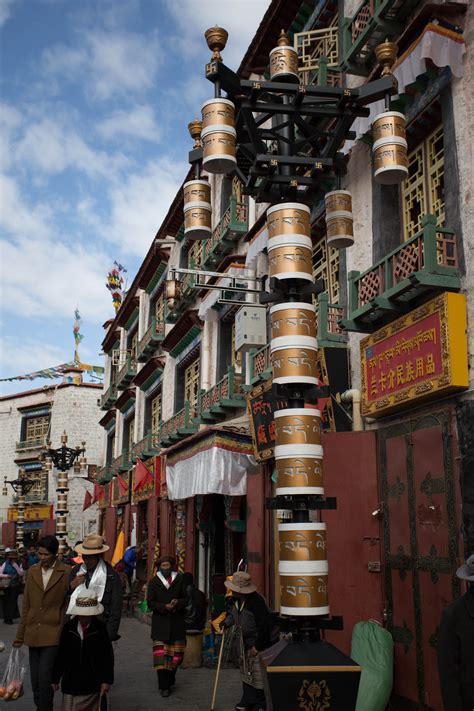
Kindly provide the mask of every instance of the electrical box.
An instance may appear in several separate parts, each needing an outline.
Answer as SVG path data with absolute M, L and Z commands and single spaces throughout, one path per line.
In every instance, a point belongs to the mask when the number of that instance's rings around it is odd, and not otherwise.
M 252 349 L 258 349 L 264 346 L 267 342 L 267 310 L 265 306 L 250 304 L 243 307 L 237 312 L 235 322 L 235 350 L 242 352 Z

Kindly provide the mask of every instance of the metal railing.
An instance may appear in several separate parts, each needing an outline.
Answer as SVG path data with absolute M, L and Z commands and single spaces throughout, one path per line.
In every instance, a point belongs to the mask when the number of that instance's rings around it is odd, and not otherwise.
M 159 441 L 166 444 L 171 439 L 175 439 L 179 438 L 179 434 L 178 430 L 194 431 L 198 429 L 193 420 L 197 416 L 196 407 L 188 402 L 186 402 L 183 408 L 169 419 L 161 423 L 159 434 Z
M 26 451 L 32 449 L 42 448 L 46 446 L 48 439 L 47 437 L 42 437 L 36 439 L 24 440 L 17 442 L 15 448 L 17 452 Z
M 253 384 L 261 380 L 268 379 L 272 373 L 272 367 L 270 353 L 270 343 L 257 350 L 250 352 L 250 382 Z
M 236 373 L 234 367 L 230 366 L 225 376 L 207 391 L 201 391 L 198 401 L 198 412 L 199 416 L 204 417 L 210 415 L 212 406 L 219 406 L 223 404 L 236 404 L 240 399 L 243 407 L 245 402 L 240 391 L 240 386 L 242 382 L 242 376 Z

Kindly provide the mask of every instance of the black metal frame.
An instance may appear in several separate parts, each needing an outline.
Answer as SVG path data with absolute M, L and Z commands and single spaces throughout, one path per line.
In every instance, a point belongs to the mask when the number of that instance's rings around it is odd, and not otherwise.
M 72 448 L 63 445 L 57 449 L 48 448 L 44 454 L 52 459 L 55 468 L 63 472 L 68 471 L 74 464 L 79 455 L 84 454 L 86 450 L 80 447 Z

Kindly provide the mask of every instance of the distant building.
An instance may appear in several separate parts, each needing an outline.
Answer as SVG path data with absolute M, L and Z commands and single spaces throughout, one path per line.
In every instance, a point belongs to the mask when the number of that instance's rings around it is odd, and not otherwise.
M 49 440 L 55 449 L 61 446 L 61 435 L 66 430 L 68 437 L 68 446 L 73 448 L 85 441 L 86 445 L 87 469 L 76 475 L 72 468 L 69 472 L 68 515 L 68 541 L 73 544 L 96 527 L 97 508 L 95 504 L 83 513 L 85 492 L 93 490 L 93 481 L 97 467 L 101 463 L 102 435 L 98 422 L 99 416 L 98 399 L 102 385 L 82 382 L 82 374 L 75 372 L 65 374 L 61 383 L 14 394 L 0 397 L 0 471 L 2 476 L 1 487 L 4 483 L 3 476 L 9 481 L 17 479 L 22 470 L 37 480 L 26 497 L 24 533 L 25 544 L 36 540 L 40 535 L 55 532 L 55 522 L 57 471 L 53 469 L 47 476 L 43 470 L 40 456 Z M 17 517 L 16 494 L 8 485 L 8 495 L 0 495 L 0 520 L 2 524 L 2 543 L 9 546 L 15 542 L 15 522 Z

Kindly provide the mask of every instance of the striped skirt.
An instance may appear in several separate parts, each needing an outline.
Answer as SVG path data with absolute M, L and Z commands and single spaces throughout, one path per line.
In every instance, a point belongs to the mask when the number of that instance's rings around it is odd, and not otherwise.
M 153 666 L 156 671 L 161 670 L 167 670 L 174 671 L 181 665 L 183 658 L 186 644 L 185 640 L 179 640 L 172 642 L 154 641 L 153 642 Z
M 78 696 L 63 694 L 62 711 L 99 711 L 100 705 L 100 694 L 98 693 L 86 695 Z

